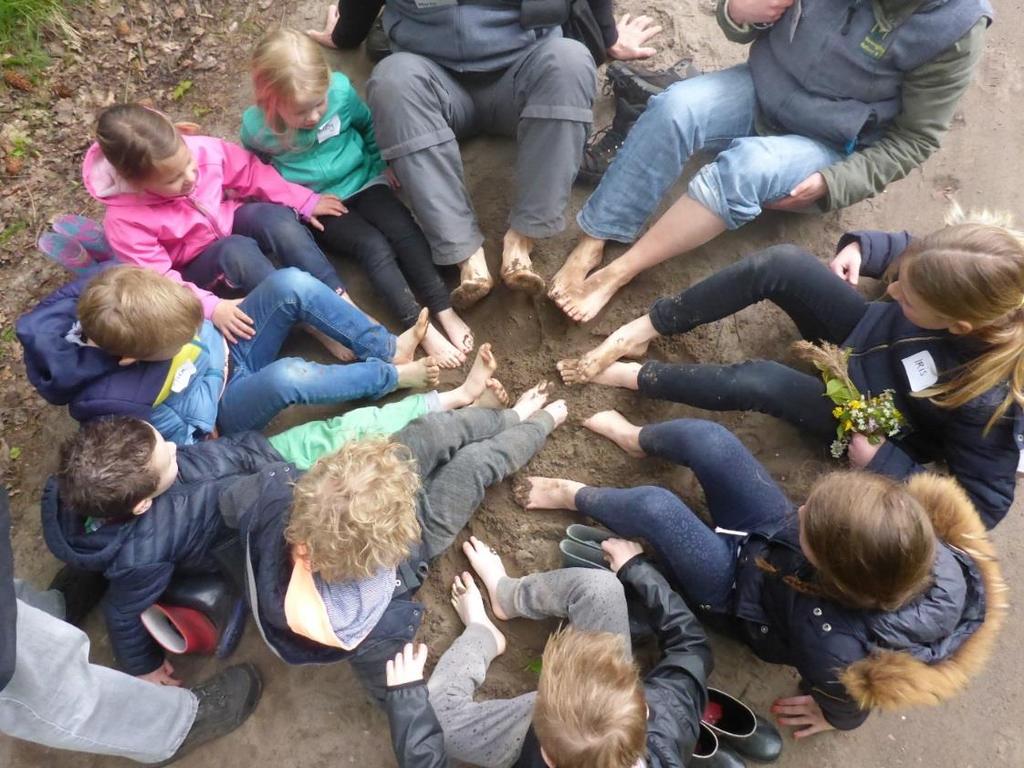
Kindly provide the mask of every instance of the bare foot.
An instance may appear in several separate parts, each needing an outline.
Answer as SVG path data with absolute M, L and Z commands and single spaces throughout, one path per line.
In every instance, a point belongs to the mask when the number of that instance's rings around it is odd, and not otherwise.
M 588 277 L 584 282 L 580 291 L 558 302 L 565 314 L 575 321 L 581 323 L 590 321 L 599 314 L 619 289 L 627 283 L 610 270 L 611 264 Z
M 544 292 L 545 284 L 543 278 L 533 270 L 530 254 L 534 243 L 531 239 L 510 228 L 504 235 L 501 274 L 502 280 L 510 289 L 523 291 L 533 295 L 539 295 Z
M 515 488 L 514 495 L 517 502 L 526 510 L 543 509 L 577 511 L 575 497 L 579 489 L 584 488 L 584 484 L 569 480 L 536 476 L 530 476 Z
M 616 362 L 592 378 L 591 383 L 638 391 L 638 377 L 643 365 L 635 362 L 628 363 Z
M 564 399 L 560 399 L 548 404 L 542 409 L 554 419 L 554 428 L 557 428 L 565 422 L 568 413 L 567 405 Z
M 604 240 L 599 240 L 584 234 L 568 256 L 566 261 L 553 278 L 548 296 L 562 307 L 562 301 L 582 289 L 583 283 L 589 272 L 596 268 L 601 262 L 603 256 Z
M 470 572 L 464 572 L 454 578 L 451 593 L 451 603 L 462 621 L 467 627 L 473 623 L 485 627 L 494 637 L 498 655 L 503 654 L 506 648 L 506 642 L 504 636 L 493 623 L 487 614 L 481 594 Z M 505 616 L 498 616 L 498 611 L 492 598 L 492 608 L 499 619 Z
M 507 408 L 510 398 L 503 384 L 497 378 L 491 378 L 487 380 L 485 391 L 472 403 L 470 407 L 479 407 L 495 409 L 500 409 Z
M 398 376 L 397 388 L 433 388 L 438 384 L 440 376 L 440 369 L 433 357 L 426 357 L 419 360 L 395 365 Z
M 462 548 L 474 570 L 481 579 L 489 594 L 492 610 L 497 618 L 507 621 L 508 617 L 497 600 L 497 587 L 500 579 L 506 577 L 507 573 L 499 555 L 489 545 L 471 535 L 469 541 L 463 543 Z
M 425 308 L 420 312 L 415 325 L 398 336 L 393 361 L 396 365 L 411 362 L 414 358 L 416 348 L 423 342 L 429 327 L 429 311 Z
M 303 328 L 318 341 L 337 359 L 342 362 L 351 362 L 357 359 L 354 352 L 342 343 L 330 337 L 320 330 L 308 325 L 303 324 Z
M 327 7 L 327 14 L 325 24 L 322 30 L 306 30 L 306 35 L 318 43 L 329 48 L 336 48 L 332 38 L 332 33 L 339 19 L 339 12 L 336 5 L 332 4 Z
M 624 357 L 638 358 L 646 354 L 651 340 L 660 335 L 654 328 L 649 315 L 643 316 L 622 326 L 607 337 L 599 346 L 577 359 L 568 359 L 559 362 L 558 367 L 565 384 L 581 384 L 592 380 L 613 363 Z
M 544 381 L 527 390 L 522 394 L 513 407 L 518 414 L 521 421 L 525 421 L 530 416 L 546 404 L 548 397 L 548 382 Z
M 479 349 L 470 372 L 462 385 L 450 391 L 441 394 L 442 407 L 446 410 L 451 410 L 467 406 L 471 404 L 484 394 L 491 376 L 497 367 L 497 362 L 493 354 L 491 344 L 486 342 Z
M 472 331 L 468 325 L 457 315 L 453 309 L 450 308 L 437 313 L 436 317 L 452 344 L 463 353 L 468 354 L 474 349 L 474 339 Z
M 451 303 L 457 308 L 461 309 L 471 306 L 487 295 L 493 287 L 493 280 L 488 269 L 483 247 L 481 247 L 465 261 L 460 264 L 460 285 L 451 293 Z
M 640 446 L 639 439 L 641 428 L 631 423 L 620 412 L 613 410 L 609 410 L 596 413 L 582 423 L 585 428 L 614 442 L 618 447 L 631 456 L 641 459 L 647 455 Z
M 465 355 L 452 345 L 446 337 L 431 324 L 429 324 L 423 340 L 422 345 L 425 352 L 436 360 L 441 368 L 451 369 L 460 367 L 465 361 Z

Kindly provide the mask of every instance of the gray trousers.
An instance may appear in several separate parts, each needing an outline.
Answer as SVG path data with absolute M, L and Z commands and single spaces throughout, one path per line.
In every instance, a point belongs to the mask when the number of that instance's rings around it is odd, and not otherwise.
M 155 685 L 106 667 L 89 663 L 89 638 L 79 629 L 55 617 L 63 614 L 63 602 L 59 593 L 38 591 L 16 578 L 15 583 L 17 598 L 16 660 L 14 677 L 0 693 L 0 733 L 45 746 L 89 753 L 118 756 L 146 763 L 158 762 L 169 758 L 183 741 L 195 718 L 199 701 L 186 689 Z M 0 764 L 13 765 L 14 761 L 0 760 Z
M 368 100 L 373 113 L 377 141 L 383 158 L 390 163 L 432 248 L 435 264 L 450 265 L 464 261 L 482 245 L 484 239 L 466 190 L 458 140 L 482 133 L 516 137 L 516 197 L 509 219 L 510 227 L 531 238 L 547 238 L 565 229 L 565 212 L 591 121 L 596 84 L 595 63 L 586 48 L 575 40 L 546 37 L 506 70 L 493 73 L 459 73 L 446 69 L 422 56 L 398 51 L 376 65 L 368 84 Z
M 474 701 L 475 692 L 485 679 L 487 668 L 497 654 L 494 636 L 484 627 L 471 623 L 441 657 L 428 683 L 430 698 L 443 731 L 448 758 L 485 768 L 506 768 L 516 762 L 531 721 L 536 692 L 509 699 L 497 699 L 479 702 Z M 506 616 L 538 619 L 552 617 L 567 618 L 574 627 L 585 630 L 610 632 L 622 635 L 629 649 L 630 638 L 627 607 L 622 585 L 612 573 L 593 569 L 571 568 L 534 574 L 521 578 L 505 578 L 499 582 L 497 599 Z

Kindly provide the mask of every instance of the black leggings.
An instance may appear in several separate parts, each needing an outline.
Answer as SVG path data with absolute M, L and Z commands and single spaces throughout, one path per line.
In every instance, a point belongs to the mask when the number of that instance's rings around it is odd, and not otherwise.
M 779 245 L 749 256 L 683 291 L 679 296 L 657 300 L 649 314 L 655 328 L 662 336 L 687 332 L 701 325 L 721 319 L 763 300 L 770 300 L 789 315 L 805 340 L 842 343 L 865 314 L 868 302 L 853 288 L 839 279 L 813 255 L 793 245 Z M 638 391 L 645 395 L 715 411 L 739 410 L 756 411 L 778 417 L 821 439 L 834 439 L 836 424 L 821 379 L 774 361 L 756 360 L 732 365 L 644 363 L 638 378 Z
M 329 253 L 354 256 L 366 271 L 376 293 L 383 298 L 405 328 L 413 326 L 420 311 L 417 295 L 433 315 L 450 308 L 449 291 L 433 263 L 429 244 L 411 213 L 386 185 L 378 184 L 367 188 L 344 202 L 349 212 L 339 216 L 321 217 L 324 232 L 313 232 L 319 244 Z

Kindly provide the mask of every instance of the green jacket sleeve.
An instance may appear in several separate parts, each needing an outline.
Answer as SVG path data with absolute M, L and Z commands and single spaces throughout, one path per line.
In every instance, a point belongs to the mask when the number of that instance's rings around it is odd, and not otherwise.
M 902 95 L 902 110 L 879 141 L 852 154 L 822 171 L 828 188 L 822 207 L 827 210 L 842 208 L 879 193 L 891 182 L 902 178 L 926 160 L 940 145 L 940 140 L 951 124 L 957 104 L 971 82 L 972 73 L 982 53 L 988 19 L 982 19 L 951 48 L 937 58 L 908 73 L 904 81 Z
M 383 169 L 384 163 L 380 155 L 375 136 L 371 112 L 354 87 L 350 87 L 348 93 L 348 108 L 352 125 L 362 136 L 364 140 L 366 153 L 374 165 Z
M 308 470 L 319 458 L 338 451 L 346 442 L 373 435 L 387 435 L 399 430 L 428 411 L 427 395 L 418 394 L 381 407 L 365 407 L 351 411 L 341 416 L 299 425 L 268 439 L 271 444 L 285 460 L 294 464 L 303 471 Z
M 718 0 L 716 11 L 716 18 L 720 27 L 729 41 L 746 45 L 756 39 L 763 30 L 752 25 L 737 25 L 728 15 L 728 8 L 729 0 Z

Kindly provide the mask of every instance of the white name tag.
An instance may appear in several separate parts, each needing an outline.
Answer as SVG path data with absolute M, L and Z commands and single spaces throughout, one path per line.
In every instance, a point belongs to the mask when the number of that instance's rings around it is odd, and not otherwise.
M 333 137 L 339 135 L 341 128 L 341 123 L 339 115 L 334 115 L 331 119 L 317 129 L 317 139 L 318 143 L 322 143 L 328 139 Z
M 930 353 L 926 350 L 902 359 L 902 363 L 906 371 L 910 387 L 912 392 L 919 392 L 935 384 L 938 380 L 938 372 L 934 361 Z
M 443 6 L 451 6 L 457 4 L 458 0 L 414 0 L 415 4 L 417 8 L 431 8 Z
M 197 371 L 196 367 L 192 361 L 186 360 L 175 372 L 171 387 L 171 391 L 175 393 L 180 393 L 186 389 Z

